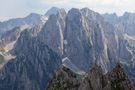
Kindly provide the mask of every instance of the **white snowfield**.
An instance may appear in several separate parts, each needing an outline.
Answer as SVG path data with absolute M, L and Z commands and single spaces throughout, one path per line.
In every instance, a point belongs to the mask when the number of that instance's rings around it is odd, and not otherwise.
M 133 37 L 126 34 L 125 33 L 124 38 L 128 39 L 126 38 L 130 39 L 135 40 L 135 36 L 133 36 Z
M 68 44 L 67 40 L 64 40 L 63 42 L 66 46 Z
M 87 73 L 81 70 L 68 59 L 68 57 L 66 57 L 62 59 L 62 65 L 67 68 L 68 68 L 74 72 L 80 75 L 85 75 Z

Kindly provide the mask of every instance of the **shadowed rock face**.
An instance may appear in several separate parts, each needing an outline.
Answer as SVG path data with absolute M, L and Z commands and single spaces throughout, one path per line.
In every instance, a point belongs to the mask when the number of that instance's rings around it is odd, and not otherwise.
M 73 73 L 70 72 L 70 70 L 63 68 L 62 69 L 58 69 L 52 79 L 48 84 L 47 90 L 62 90 L 62 88 L 67 88 L 63 90 L 135 90 L 134 85 L 133 87 L 133 82 L 131 81 L 129 77 L 126 73 L 122 67 L 120 63 L 117 63 L 113 69 L 106 74 L 104 75 L 102 74 L 102 70 L 100 66 L 95 65 L 90 71 L 89 75 L 82 80 L 83 81 L 78 81 L 78 83 L 76 82 L 77 80 L 74 76 L 73 78 Z M 68 84 L 71 84 L 69 87 Z
M 65 68 L 59 68 L 54 75 L 50 82 L 49 82 L 46 90 L 69 90 L 67 89 L 72 90 L 78 90 L 79 84 L 80 86 L 79 80 L 75 79 L 74 74 L 69 71 L 69 69 Z
M 37 90 L 41 90 L 45 89 L 48 82 L 54 73 L 57 68 L 60 67 L 61 67 L 61 60 L 58 55 L 57 53 L 56 53 L 46 45 L 40 42 L 35 38 L 31 38 L 28 31 L 26 30 L 22 32 L 18 40 L 17 45 L 18 43 L 20 47 L 17 48 L 18 52 L 15 52 L 19 55 L 14 59 L 10 60 L 3 68 L 1 72 L 0 85 L 1 85 L 0 88 L 2 90 L 11 90 L 9 89 L 18 90 L 32 90 L 36 89 Z
M 120 63 L 117 63 L 113 69 L 105 75 L 104 74 L 103 81 L 103 87 L 104 89 L 102 90 L 108 90 L 112 88 L 114 90 L 135 90 L 133 83 L 130 79 L 128 75 L 125 71 L 123 67 L 122 67 Z

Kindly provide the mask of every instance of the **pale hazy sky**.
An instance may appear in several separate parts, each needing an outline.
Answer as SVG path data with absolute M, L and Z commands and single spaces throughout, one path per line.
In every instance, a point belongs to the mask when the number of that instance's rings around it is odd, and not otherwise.
M 65 8 L 67 10 L 71 9 L 72 7 L 76 8 L 80 8 L 87 7 L 97 12 L 102 13 L 108 12 L 111 13 L 115 12 L 119 15 L 122 15 L 125 11 L 135 13 L 135 0 L 0 0 L 0 21 L 12 18 L 23 17 L 24 17 L 31 13 L 31 12 L 40 13 L 38 14 L 43 14 L 49 9 L 54 6 L 57 7 L 61 8 Z

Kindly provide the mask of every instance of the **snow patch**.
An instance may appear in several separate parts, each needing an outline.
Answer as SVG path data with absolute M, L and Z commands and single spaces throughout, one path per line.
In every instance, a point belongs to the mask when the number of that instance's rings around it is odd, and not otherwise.
M 64 60 L 68 60 L 71 61 L 67 58 L 69 57 L 66 57 L 62 59 L 62 62 L 66 61 Z
M 74 72 L 81 75 L 87 74 L 85 72 L 81 70 L 68 59 L 68 57 L 66 57 L 62 59 L 62 65 L 67 68 L 68 68 Z
M 48 19 L 48 17 L 44 16 L 42 16 L 41 19 L 42 23 L 45 23 Z
M 130 36 L 126 34 L 123 36 L 127 39 L 130 39 L 135 40 L 135 36 Z
M 66 46 L 68 44 L 67 40 L 64 40 L 63 42 Z
M 65 49 L 65 52 L 67 52 L 67 49 Z
M 121 61 L 119 62 L 122 64 L 126 64 L 124 65 L 130 66 L 128 63 Z

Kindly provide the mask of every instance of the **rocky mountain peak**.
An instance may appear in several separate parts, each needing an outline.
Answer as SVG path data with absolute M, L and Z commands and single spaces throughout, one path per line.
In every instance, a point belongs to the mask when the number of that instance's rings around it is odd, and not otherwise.
M 66 11 L 62 8 L 57 11 L 57 16 L 59 16 L 60 14 L 61 17 L 66 16 Z
M 100 90 L 102 87 L 102 83 L 101 85 L 102 81 L 102 73 L 103 75 L 101 66 L 98 66 L 96 63 L 92 69 L 91 69 L 89 74 L 88 77 L 91 83 L 90 83 L 93 89 L 94 90 Z
M 104 82 L 103 85 L 104 90 L 109 90 L 109 88 L 112 88 L 114 90 L 135 90 L 133 83 L 126 72 L 125 71 L 121 64 L 119 63 L 117 63 L 113 69 L 105 75 L 104 74 L 103 81 Z
M 104 13 L 106 14 L 102 14 L 102 15 L 106 20 L 107 21 L 114 25 L 118 23 L 118 20 L 119 18 L 116 13 L 108 14 L 110 13 Z
M 95 75 L 100 74 L 101 75 L 102 74 L 102 70 L 101 66 L 98 66 L 95 62 L 94 66 L 90 71 L 90 75 L 95 74 Z
M 126 12 L 122 15 L 125 17 L 129 16 L 131 13 L 127 12 Z
M 115 68 L 121 69 L 122 67 L 123 66 L 119 63 L 116 63 Z
M 55 23 L 57 20 L 57 16 L 55 14 L 51 14 L 49 18 L 50 21 L 54 20 Z
M 111 14 L 114 15 L 112 16 L 118 17 L 116 13 L 115 12 Z
M 79 9 L 73 8 L 68 12 L 67 17 L 68 20 L 73 20 L 76 16 L 76 18 L 80 18 L 82 15 Z
M 87 16 L 89 14 L 93 15 L 91 16 L 96 16 L 94 14 L 96 13 L 90 9 L 86 7 L 84 8 L 83 9 L 82 7 L 81 12 Z
M 54 75 L 50 82 L 49 82 L 46 90 L 69 90 L 67 89 L 72 90 L 77 90 L 80 84 L 78 80 L 76 79 L 74 74 L 71 72 L 70 71 L 70 70 L 64 67 L 63 68 L 59 68 Z
M 66 22 L 65 21 L 66 15 L 66 11 L 62 8 L 60 9 L 59 9 L 57 13 L 57 17 L 61 26 L 62 33 L 64 34 L 65 30 L 65 26 Z
M 120 17 L 120 21 L 127 20 L 132 20 L 133 19 L 134 21 L 135 14 L 133 13 L 126 12 L 123 14 L 124 15 Z
M 1 23 L 0 24 L 0 34 L 2 34 L 4 32 L 11 30 L 15 27 L 17 26 L 26 28 L 30 28 L 35 26 L 36 25 L 40 23 L 43 24 L 47 21 L 48 18 L 46 16 L 34 13 L 31 13 L 31 14 L 23 18 L 19 18 L 11 19 L 7 21 L 5 21 Z
M 122 67 L 123 66 L 119 63 L 117 63 L 113 69 L 111 71 L 104 75 L 102 74 L 102 70 L 100 66 L 98 66 L 95 64 L 93 68 L 90 70 L 90 74 L 83 79 L 83 80 L 79 82 L 77 78 L 75 76 L 70 70 L 66 68 L 60 69 L 58 69 L 52 79 L 49 83 L 47 89 L 48 90 L 61 90 L 59 89 L 64 88 L 64 90 L 76 90 L 74 89 L 79 90 L 135 90 L 134 85 L 133 87 L 133 83 L 128 76 Z M 67 85 L 72 84 L 69 86 Z M 78 83 L 75 82 L 78 81 Z
M 31 13 L 26 17 L 40 17 L 42 15 L 35 13 Z
M 52 14 L 57 14 L 57 11 L 60 9 L 56 7 L 53 7 L 47 11 L 45 15 L 45 16 L 49 16 L 48 17 Z
M 101 22 L 105 20 L 104 19 L 98 12 L 95 12 L 91 10 L 88 8 L 84 8 L 82 9 L 81 10 L 82 14 L 86 17 L 91 20 L 96 20 Z
M 43 27 L 40 33 L 39 34 L 39 40 L 47 45 L 61 56 L 63 53 L 63 34 L 65 27 L 65 14 L 66 14 L 64 10 L 62 9 L 60 9 L 57 14 L 58 15 L 52 14 L 51 14 L 48 20 Z
M 107 16 L 110 15 L 108 16 L 118 17 L 116 13 L 115 12 L 113 13 L 109 14 L 111 13 L 106 13 L 102 15 L 105 16 L 103 15 Z

